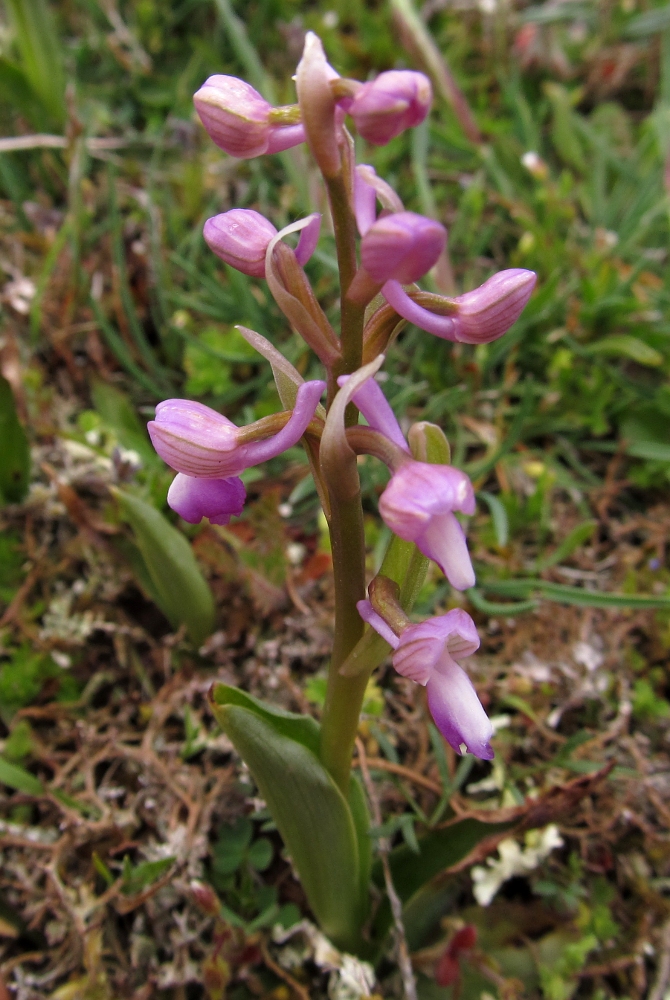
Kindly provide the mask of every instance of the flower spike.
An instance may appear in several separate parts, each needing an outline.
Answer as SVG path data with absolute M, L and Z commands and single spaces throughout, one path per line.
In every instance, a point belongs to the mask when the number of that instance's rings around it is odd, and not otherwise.
M 163 460 L 178 472 L 197 479 L 219 480 L 237 476 L 245 469 L 274 457 L 297 443 L 304 433 L 312 418 L 325 385 L 323 381 L 309 381 L 299 386 L 294 409 L 284 427 L 271 437 L 264 440 L 250 440 L 248 428 L 239 429 L 227 418 L 201 403 L 179 399 L 166 400 L 156 406 L 156 419 L 148 423 L 148 430 L 154 447 Z

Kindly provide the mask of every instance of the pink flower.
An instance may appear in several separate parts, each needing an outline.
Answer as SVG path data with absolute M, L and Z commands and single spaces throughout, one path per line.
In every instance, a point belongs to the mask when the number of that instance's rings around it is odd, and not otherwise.
M 249 427 L 240 429 L 227 418 L 201 403 L 182 399 L 173 399 L 162 402 L 156 408 L 156 419 L 148 423 L 148 431 L 155 449 L 164 461 L 178 472 L 197 479 L 224 480 L 237 476 L 245 469 L 276 456 L 298 442 L 312 418 L 325 385 L 323 381 L 309 381 L 299 386 L 294 410 L 283 428 L 266 440 L 249 440 Z M 244 441 L 239 439 L 244 430 Z
M 430 464 L 412 459 L 402 431 L 379 385 L 371 377 L 353 393 L 352 399 L 371 427 L 401 450 L 392 466 L 392 478 L 379 499 L 379 511 L 385 523 L 399 537 L 415 543 L 422 553 L 438 564 L 453 587 L 462 591 L 475 585 L 475 577 L 463 531 L 453 512 L 474 514 L 475 504 L 473 487 L 466 474 L 448 465 Z M 343 387 L 351 376 L 339 376 L 338 384 Z
M 422 329 L 444 339 L 473 344 L 488 343 L 500 337 L 516 322 L 528 301 L 535 285 L 537 276 L 534 272 L 523 269 L 508 269 L 494 275 L 478 288 L 454 298 L 439 297 L 439 301 L 448 312 L 447 316 L 433 311 L 417 303 L 402 287 L 400 280 L 388 280 L 382 289 L 382 293 L 388 302 L 401 316 Z
M 411 284 L 427 273 L 437 261 L 446 243 L 446 232 L 443 226 L 436 221 L 412 212 L 403 211 L 382 217 L 373 223 L 362 238 L 361 247 L 361 261 L 364 268 L 374 281 L 381 283 L 392 281 L 401 284 Z
M 423 73 L 404 70 L 393 70 L 381 73 L 374 81 L 363 84 L 348 105 L 347 110 L 353 119 L 360 135 L 374 145 L 384 145 L 406 129 L 420 124 L 428 113 L 432 100 L 431 83 Z
M 266 153 L 280 152 L 305 141 L 304 129 L 300 123 L 284 124 L 274 124 L 272 120 L 274 109 L 254 88 L 244 81 L 234 77 L 218 74 L 210 76 L 194 96 L 194 104 L 203 125 L 215 144 L 231 155 L 240 158 L 250 158 Z
M 278 234 L 276 229 L 272 223 L 256 211 L 247 209 L 234 209 L 206 220 L 203 233 L 206 242 L 210 249 L 229 265 L 246 274 L 256 277 L 265 277 L 266 254 L 269 244 Z M 320 214 L 314 214 L 307 217 L 308 221 L 302 230 L 299 243 L 295 251 L 296 257 L 301 265 L 305 264 L 315 249 L 318 239 L 320 227 Z
M 390 482 L 380 497 L 379 508 L 383 520 L 396 535 L 415 544 L 423 554 L 438 564 L 453 587 L 463 591 L 475 585 L 475 577 L 463 531 L 453 512 L 474 513 L 475 504 L 473 487 L 466 474 L 450 466 L 429 464 L 408 459 L 394 472 Z
M 395 649 L 392 658 L 394 668 L 404 676 L 426 687 L 430 712 L 439 730 L 457 753 L 462 753 L 464 748 L 482 759 L 493 759 L 494 753 L 490 744 L 493 728 L 469 678 L 457 660 L 469 656 L 477 650 L 480 643 L 476 628 L 470 616 L 459 608 L 442 615 L 405 627 L 399 637 L 395 635 L 381 616 L 373 608 L 369 601 L 360 601 L 357 605 L 360 615 Z
M 234 209 L 209 219 L 205 222 L 203 233 L 206 242 L 210 249 L 229 265 L 248 275 L 256 277 L 264 277 L 266 252 L 268 245 L 277 232 L 271 222 L 254 210 Z

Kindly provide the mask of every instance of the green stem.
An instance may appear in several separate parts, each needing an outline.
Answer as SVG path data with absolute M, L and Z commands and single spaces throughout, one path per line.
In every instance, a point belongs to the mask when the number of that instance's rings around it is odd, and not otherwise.
M 355 220 L 350 206 L 343 173 L 331 178 L 325 178 L 333 222 L 340 279 L 341 311 L 341 338 L 342 360 L 334 369 L 335 376 L 356 371 L 362 364 L 362 335 L 364 320 L 365 307 L 346 299 L 346 294 L 357 271 L 356 248 L 356 229 Z
M 362 637 L 364 624 L 356 608 L 356 602 L 365 598 L 365 552 L 361 500 L 359 494 L 350 501 L 333 501 L 330 529 L 335 585 L 335 632 L 324 708 L 321 725 L 321 760 L 346 796 L 348 791 L 352 755 L 358 722 L 368 678 L 367 672 L 350 677 L 339 675 L 339 668 Z
M 367 681 L 366 673 L 346 678 L 338 673 L 340 667 L 363 634 L 364 624 L 357 611 L 356 602 L 365 598 L 365 544 L 360 491 L 346 501 L 333 496 L 331 491 L 331 513 L 330 526 L 335 588 L 335 628 L 332 659 L 330 664 L 326 697 L 321 726 L 321 760 L 346 796 L 348 792 L 352 754 Z M 343 173 L 333 178 L 325 178 L 333 221 L 340 275 L 342 360 L 329 379 L 329 406 L 337 390 L 336 375 L 355 372 L 362 364 L 362 339 L 364 320 L 364 307 L 347 301 L 346 293 L 357 271 L 355 222 L 349 201 Z M 358 420 L 355 408 L 349 407 L 353 423 Z

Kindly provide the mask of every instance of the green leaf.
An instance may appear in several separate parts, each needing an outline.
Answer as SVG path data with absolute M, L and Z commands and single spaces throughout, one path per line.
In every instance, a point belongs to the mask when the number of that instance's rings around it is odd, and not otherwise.
M 0 446 L 0 503 L 20 503 L 27 495 L 30 472 L 30 454 L 27 436 L 18 419 L 15 402 L 11 386 L 4 377 L 0 376 Z
M 458 820 L 443 828 L 430 832 L 418 840 L 419 853 L 406 843 L 394 848 L 388 856 L 395 888 L 408 913 L 412 912 L 416 896 L 433 878 L 464 859 L 485 839 L 513 828 L 518 821 L 496 822 L 488 823 L 472 818 Z M 375 938 L 381 944 L 392 922 L 390 907 L 386 898 L 379 909 L 375 919 Z M 381 863 L 378 859 L 372 868 L 372 881 L 381 888 L 385 885 Z
M 670 462 L 670 444 L 654 441 L 637 441 L 630 444 L 626 450 L 630 456 L 653 461 Z
M 156 460 L 156 454 L 150 442 L 146 428 L 141 422 L 133 405 L 127 395 L 108 383 L 94 378 L 91 388 L 91 394 L 94 406 L 103 421 L 113 430 L 121 445 L 125 448 L 135 450 L 143 459 Z
M 286 733 L 299 728 L 288 713 L 279 713 L 265 705 L 260 711 L 253 705 L 247 708 L 232 702 L 222 703 L 222 698 L 231 697 L 231 689 L 219 684 L 210 703 L 215 717 L 247 764 L 276 823 L 300 877 L 311 906 L 323 930 L 339 948 L 355 950 L 359 943 L 359 931 L 366 912 L 367 898 L 362 898 L 360 879 L 361 869 L 356 828 L 351 810 L 335 783 L 311 749 Z
M 663 357 L 661 353 L 639 338 L 626 334 L 608 336 L 586 347 L 585 352 L 591 354 L 608 354 L 627 357 L 641 365 L 651 367 L 660 367 L 663 363 Z
M 125 519 L 130 523 L 163 612 L 175 628 L 184 623 L 194 644 L 198 647 L 213 630 L 215 618 L 214 600 L 210 589 L 200 570 L 190 545 L 185 537 L 167 521 L 164 516 L 147 502 L 130 493 L 115 488 L 114 493 L 119 499 Z
M 469 600 L 475 608 L 485 614 L 492 616 L 503 615 L 508 616 L 512 616 L 533 611 L 539 603 L 535 600 L 515 602 L 491 602 L 482 596 L 482 592 L 480 588 L 470 588 L 465 592 Z
M 18 66 L 7 59 L 0 57 L 0 98 L 22 114 L 33 124 L 39 128 L 44 122 L 44 111 L 29 82 L 24 71 Z
M 62 125 L 65 119 L 65 82 L 62 63 L 62 50 L 51 11 L 46 0 L 6 0 L 16 32 L 16 39 L 21 58 L 21 67 L 33 91 L 40 101 L 53 124 Z
M 36 796 L 40 796 L 46 793 L 41 781 L 32 774 L 23 768 L 6 760 L 4 757 L 0 756 L 0 783 L 26 794 Z
M 315 755 L 319 754 L 320 731 L 318 723 L 312 717 L 289 712 L 277 706 L 268 704 L 235 687 L 223 684 L 215 684 L 211 693 L 212 707 L 215 715 L 218 706 L 236 705 L 249 710 L 263 718 L 280 734 L 301 743 Z
M 485 501 L 491 514 L 496 537 L 496 541 L 499 547 L 503 548 L 507 545 L 509 538 L 509 523 L 506 509 L 502 503 L 497 497 L 490 493 L 485 491 L 480 491 L 477 496 Z
M 212 866 L 215 873 L 221 876 L 231 875 L 238 869 L 244 860 L 253 834 L 253 825 L 247 817 L 240 817 L 236 823 L 222 827 L 212 852 L 213 857 Z
M 590 539 L 598 523 L 596 520 L 588 520 L 576 526 L 557 547 L 553 553 L 538 561 L 537 568 L 540 571 L 544 570 L 559 563 L 571 555 L 574 550 Z
M 524 598 L 536 594 L 544 598 L 566 604 L 585 607 L 643 609 L 670 608 L 670 596 L 639 594 L 606 593 L 588 590 L 538 579 L 523 579 L 499 581 L 480 581 L 480 589 L 511 598 Z
M 169 857 L 153 861 L 145 861 L 133 867 L 130 862 L 128 855 L 125 855 L 123 871 L 123 892 L 127 895 L 133 895 L 141 892 L 168 871 L 175 861 L 175 857 Z
M 248 852 L 248 861 L 256 871 L 262 872 L 266 870 L 272 862 L 274 851 L 271 841 L 266 838 L 262 837 L 254 842 Z
M 635 17 L 630 20 L 624 31 L 624 36 L 638 38 L 654 34 L 670 28 L 670 5 L 666 5 L 646 12 Z

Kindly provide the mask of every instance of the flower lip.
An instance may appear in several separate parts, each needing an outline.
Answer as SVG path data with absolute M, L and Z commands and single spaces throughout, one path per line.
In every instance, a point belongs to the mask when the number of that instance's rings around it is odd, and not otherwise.
M 245 274 L 256 277 L 265 277 L 265 259 L 267 247 L 277 233 L 273 224 L 258 212 L 247 209 L 233 209 L 208 219 L 205 223 L 203 233 L 206 242 L 210 249 L 226 263 Z
M 475 578 L 463 531 L 454 514 L 455 510 L 468 514 L 474 513 L 475 505 L 473 487 L 465 473 L 446 465 L 434 465 L 407 459 L 394 474 L 379 501 L 379 511 L 384 521 L 393 532 L 405 540 L 414 542 L 423 554 L 438 564 L 453 587 L 462 591 L 474 586 Z
M 232 516 L 240 516 L 246 497 L 246 490 L 241 480 L 237 476 L 220 479 L 211 479 L 193 478 L 178 472 L 169 489 L 167 499 L 168 505 L 180 515 L 187 522 L 197 524 L 206 516 L 212 524 L 227 525 Z
M 454 609 L 445 615 L 435 617 L 420 623 L 409 625 L 401 634 L 393 660 L 394 668 L 400 673 L 425 686 L 438 665 L 445 651 L 454 659 L 470 656 L 479 648 L 480 642 L 474 623 L 468 614 L 460 609 Z
M 382 283 L 391 280 L 404 284 L 411 284 L 427 273 L 436 263 L 446 244 L 446 229 L 436 221 L 412 212 L 403 211 L 382 217 L 372 224 L 363 237 L 361 245 L 361 260 L 364 268 L 375 281 Z
M 490 743 L 493 733 L 492 725 L 467 674 L 449 655 L 445 652 L 427 684 L 428 706 L 438 729 L 456 752 L 460 754 L 464 745 L 467 751 L 484 760 L 491 760 L 495 755 Z

